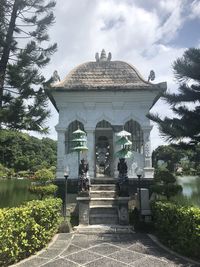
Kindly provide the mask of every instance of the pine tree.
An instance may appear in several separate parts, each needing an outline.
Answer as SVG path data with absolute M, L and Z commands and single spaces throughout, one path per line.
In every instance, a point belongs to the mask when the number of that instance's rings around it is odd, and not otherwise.
M 160 118 L 158 114 L 149 114 L 148 117 L 152 120 L 158 123 L 160 132 L 169 140 L 174 141 L 178 141 L 180 145 L 184 148 L 186 148 L 183 141 L 184 138 L 188 138 L 190 144 L 197 144 L 200 140 L 200 49 L 192 48 L 186 50 L 181 58 L 179 58 L 174 62 L 173 67 L 175 77 L 179 84 L 179 90 L 178 94 L 172 93 L 165 93 L 163 96 L 164 100 L 171 105 L 171 109 L 172 109 L 176 116 L 173 118 L 166 117 L 163 119 Z
M 51 0 L 1 0 L 0 11 L 0 126 L 3 128 L 32 130 L 40 132 L 46 132 L 45 121 L 49 114 L 47 107 L 47 97 L 44 90 L 45 79 L 41 73 L 41 69 L 49 63 L 51 55 L 57 50 L 57 44 L 48 45 L 49 38 L 48 29 L 54 22 L 55 18 L 52 10 L 55 6 L 55 1 Z

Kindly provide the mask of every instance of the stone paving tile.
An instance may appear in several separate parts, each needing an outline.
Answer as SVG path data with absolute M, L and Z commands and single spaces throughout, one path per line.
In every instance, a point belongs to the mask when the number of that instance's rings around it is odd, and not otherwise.
M 165 261 L 159 260 L 156 258 L 150 257 L 146 256 L 148 257 L 144 257 L 136 261 L 132 264 L 131 265 L 135 267 L 151 267 L 149 266 L 158 267 L 171 267 L 176 265 L 172 265 Z M 178 266 L 177 264 L 176 266 Z
M 17 267 L 19 266 L 20 267 L 33 267 L 40 266 L 40 265 L 45 263 L 46 262 L 50 260 L 48 259 L 38 257 L 34 257 L 36 258 L 33 258 L 24 262 L 22 262 L 19 264 L 17 264 Z
M 103 242 L 102 239 L 101 240 L 98 236 L 92 235 L 74 235 L 74 236 L 71 241 L 71 243 L 82 248 L 87 248 L 97 244 L 99 244 Z
M 60 233 L 58 236 L 57 240 L 55 241 L 60 240 L 67 240 L 72 239 L 70 238 L 74 235 L 71 233 Z
M 57 267 L 55 266 L 64 267 L 77 267 L 81 266 L 77 264 L 67 260 L 63 259 L 56 259 L 56 260 L 49 262 L 46 264 L 41 266 L 48 267 Z M 30 265 L 29 267 L 31 267 Z
M 131 241 L 122 241 L 124 242 L 120 241 L 116 241 L 118 242 L 114 242 L 110 243 L 121 248 L 128 248 L 132 246 L 133 244 L 133 242 Z
M 96 260 L 85 265 L 83 266 L 88 267 L 126 267 L 131 265 L 127 265 L 127 264 L 116 261 L 116 260 L 105 257 L 102 258 L 97 260 Z
M 108 235 L 104 235 L 100 238 L 102 238 L 103 242 L 113 242 L 111 243 L 118 242 L 120 240 L 118 235 L 112 234 L 114 235 L 106 234 Z
M 127 248 L 138 242 L 139 240 L 144 239 L 144 236 L 140 234 L 123 234 L 119 235 L 117 240 L 114 241 L 114 244 L 123 248 Z
M 92 247 L 86 251 L 93 252 L 103 255 L 108 255 L 115 252 L 120 250 L 120 248 L 112 245 L 110 244 L 103 244 L 105 243 Z
M 56 241 L 48 248 L 53 249 L 60 249 L 61 250 L 67 247 L 70 242 L 70 240 L 66 241 L 62 240 L 57 240 L 59 241 Z
M 117 252 L 109 256 L 109 257 L 120 261 L 128 264 L 133 262 L 145 256 L 136 252 L 132 252 L 127 250 L 122 250 Z
M 68 256 L 70 254 L 83 250 L 82 248 L 72 245 L 70 245 L 67 249 L 63 251 L 63 253 L 59 256 L 63 257 Z
M 137 252 L 145 254 L 150 254 L 156 256 L 161 256 L 161 253 L 157 250 L 154 249 L 156 248 L 152 246 L 154 245 L 150 246 L 144 245 L 143 243 L 136 241 L 137 242 L 131 245 L 131 246 L 127 248 L 128 250 Z
M 85 264 L 91 261 L 93 261 L 101 257 L 96 254 L 92 253 L 87 250 L 83 250 L 85 251 L 79 251 L 81 252 L 74 253 L 64 258 L 67 259 L 68 259 L 74 262 L 81 264 Z
M 61 250 L 59 249 L 51 249 L 51 248 L 46 250 L 40 254 L 38 255 L 43 258 L 47 258 L 51 259 L 55 257 L 61 253 Z

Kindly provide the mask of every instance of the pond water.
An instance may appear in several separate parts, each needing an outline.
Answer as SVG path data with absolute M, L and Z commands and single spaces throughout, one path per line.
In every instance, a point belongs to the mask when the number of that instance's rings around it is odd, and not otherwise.
M 177 177 L 177 181 L 182 187 L 183 188 L 182 195 L 180 198 L 182 198 L 183 202 L 185 202 L 196 205 L 200 206 L 200 177 L 196 176 L 180 176 L 182 177 Z
M 28 190 L 29 185 L 30 187 L 31 182 L 30 180 L 24 179 L 13 179 L 5 180 L 7 179 L 3 180 L 0 180 L 0 208 L 10 207 L 14 207 L 18 206 L 24 202 L 30 200 L 37 199 L 36 195 L 31 194 Z M 67 199 L 67 203 L 72 203 L 76 201 L 76 194 L 68 194 Z
M 28 191 L 28 187 L 30 186 L 30 182 L 29 180 L 21 179 L 10 179 L 8 180 L 0 180 L 0 208 L 7 207 L 12 207 L 17 206 L 25 201 L 35 199 L 37 198 Z

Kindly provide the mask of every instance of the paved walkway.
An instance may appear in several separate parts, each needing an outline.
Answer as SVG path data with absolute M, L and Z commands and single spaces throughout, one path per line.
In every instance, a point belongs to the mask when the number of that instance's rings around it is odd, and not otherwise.
M 134 233 L 130 234 L 91 234 L 91 235 L 72 233 L 67 234 L 58 234 L 56 240 L 46 249 L 42 251 L 35 256 L 31 258 L 14 265 L 18 267 L 32 267 L 36 266 L 38 267 L 42 266 L 49 267 L 76 267 L 80 266 L 91 267 L 126 267 L 130 266 L 153 267 L 178 266 L 187 266 L 189 267 L 200 266 L 200 264 L 192 264 L 169 253 L 159 247 L 145 234 Z

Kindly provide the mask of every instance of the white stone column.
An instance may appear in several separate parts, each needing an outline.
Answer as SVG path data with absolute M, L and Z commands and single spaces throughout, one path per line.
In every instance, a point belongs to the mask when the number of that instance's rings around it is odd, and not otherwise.
M 114 178 L 118 178 L 118 172 L 117 167 L 119 159 L 115 156 L 117 151 L 121 150 L 120 149 L 120 146 L 118 145 L 116 145 L 117 138 L 116 133 L 120 132 L 121 130 L 122 132 L 123 126 L 121 125 L 112 125 L 113 129 L 113 166 L 114 174 Z
M 65 129 L 62 129 L 58 127 L 56 127 L 57 135 L 57 163 L 56 178 L 59 179 L 64 179 L 65 164 Z
M 149 126 L 142 129 L 143 131 L 143 146 L 144 164 L 144 178 L 153 178 L 154 170 L 154 168 L 152 168 L 151 148 L 150 134 L 152 127 L 153 126 Z
M 89 171 L 89 174 L 90 178 L 94 178 L 95 174 L 95 163 L 96 159 L 95 154 L 95 128 L 85 128 L 85 130 L 87 134 L 87 138 L 88 154 Z

